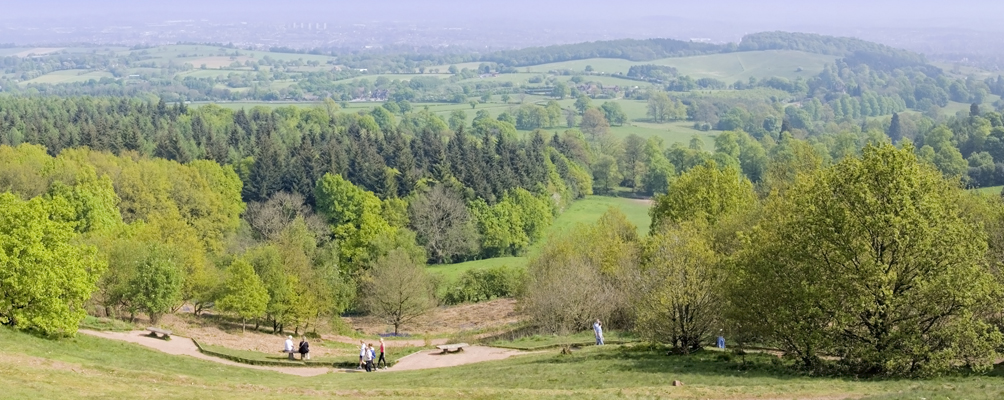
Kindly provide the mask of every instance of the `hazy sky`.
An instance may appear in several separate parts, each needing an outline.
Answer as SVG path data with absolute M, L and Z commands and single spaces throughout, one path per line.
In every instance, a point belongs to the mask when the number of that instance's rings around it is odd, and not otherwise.
M 663 1 L 651 0 L 495 0 L 425 0 L 287 0 L 283 1 L 241 0 L 169 0 L 165 1 L 87 0 L 0 0 L 0 19 L 17 20 L 59 19 L 63 20 L 134 19 L 145 21 L 171 19 L 254 20 L 262 21 L 298 19 L 340 21 L 363 20 L 409 20 L 417 23 L 462 20 L 504 19 L 530 21 L 565 20 L 608 21 L 660 16 L 681 16 L 700 20 L 788 26 L 823 23 L 833 25 L 909 25 L 918 27 L 926 24 L 953 25 L 972 23 L 981 24 L 1000 19 L 1004 12 L 1004 1 L 940 0 L 885 1 L 877 0 L 785 1 L 779 0 L 746 1 L 738 0 Z

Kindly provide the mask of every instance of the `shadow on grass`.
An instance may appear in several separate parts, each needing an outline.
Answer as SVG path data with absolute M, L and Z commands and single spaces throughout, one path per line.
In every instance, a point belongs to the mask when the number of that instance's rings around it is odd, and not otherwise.
M 816 372 L 799 369 L 794 361 L 785 360 L 773 355 L 761 353 L 748 353 L 743 357 L 732 353 L 713 350 L 703 350 L 687 355 L 667 354 L 668 349 L 659 346 L 643 345 L 609 347 L 601 348 L 591 346 L 574 349 L 571 354 L 558 354 L 533 361 L 532 363 L 546 365 L 563 365 L 592 363 L 601 364 L 608 370 L 633 373 L 664 374 L 668 373 L 728 377 L 757 378 L 767 378 L 779 380 L 814 379 L 853 381 L 891 381 L 917 379 L 926 380 L 922 378 L 890 377 L 881 377 L 877 376 L 865 377 L 838 372 L 835 368 L 825 373 Z M 966 369 L 956 369 L 941 378 L 995 377 L 999 378 L 1004 377 L 1004 362 L 995 365 L 991 372 L 979 373 Z
M 807 375 L 798 372 L 776 357 L 763 354 L 747 354 L 743 363 L 742 357 L 722 352 L 705 350 L 686 355 L 667 355 L 667 349 L 653 346 L 639 345 L 619 347 L 609 346 L 602 349 L 590 346 L 575 350 L 570 354 L 555 356 L 534 361 L 541 364 L 605 363 L 607 368 L 626 372 L 659 374 L 684 372 L 690 374 L 732 376 L 739 374 L 748 377 L 767 377 L 780 379 L 791 378 L 802 378 Z

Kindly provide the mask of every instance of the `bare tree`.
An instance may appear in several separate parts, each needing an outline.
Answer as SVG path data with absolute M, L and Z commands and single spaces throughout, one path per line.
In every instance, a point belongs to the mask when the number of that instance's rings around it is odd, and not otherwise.
M 423 267 L 410 258 L 403 250 L 395 249 L 385 256 L 380 258 L 372 267 L 363 286 L 362 300 L 364 308 L 372 314 L 383 319 L 389 324 L 394 325 L 394 334 L 398 333 L 401 326 L 424 314 L 435 305 L 431 282 Z
M 261 240 L 272 240 L 276 238 L 298 217 L 302 217 L 309 228 L 318 237 L 323 237 L 328 234 L 329 229 L 323 220 L 314 214 L 310 207 L 305 204 L 303 196 L 297 193 L 277 192 L 265 202 L 253 202 L 248 205 L 244 218 Z
M 440 184 L 414 200 L 410 206 L 411 226 L 417 234 L 419 243 L 423 245 L 436 263 L 442 263 L 456 256 L 474 253 L 478 247 L 477 231 L 467 208 L 459 194 Z
M 633 288 L 627 284 L 637 267 L 638 241 L 636 230 L 618 210 L 610 209 L 596 225 L 579 225 L 569 235 L 550 239 L 538 256 L 532 259 L 528 268 L 527 283 L 520 298 L 520 309 L 534 325 L 546 332 L 562 334 L 586 329 L 597 317 L 610 327 L 628 328 L 634 320 L 630 308 L 630 298 Z

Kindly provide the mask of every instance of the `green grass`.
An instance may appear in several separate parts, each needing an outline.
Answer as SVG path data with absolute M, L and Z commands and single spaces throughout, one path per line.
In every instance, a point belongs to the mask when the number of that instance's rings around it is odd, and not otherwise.
M 636 226 L 640 235 L 647 235 L 650 223 L 648 212 L 650 205 L 644 201 L 629 198 L 600 196 L 587 196 L 586 198 L 574 202 L 561 214 L 554 221 L 545 233 L 544 239 L 531 247 L 527 256 L 494 258 L 453 264 L 432 266 L 428 267 L 430 272 L 441 274 L 447 282 L 455 281 L 460 275 L 469 270 L 477 270 L 503 266 L 522 268 L 526 267 L 529 257 L 536 253 L 550 237 L 565 234 L 580 224 L 593 224 L 610 208 L 616 208 L 623 212 L 629 221 Z
M 538 65 L 529 67 L 530 71 L 536 73 L 544 73 L 548 71 L 566 69 L 574 71 L 583 71 L 587 65 L 592 66 L 596 73 L 626 73 L 631 66 L 649 64 L 673 66 L 678 69 L 680 75 L 688 75 L 694 78 L 715 78 L 730 84 L 738 80 L 747 80 L 751 77 L 762 78 L 776 76 L 791 79 L 798 77 L 809 78 L 821 72 L 825 64 L 833 62 L 837 57 L 796 51 L 778 50 L 770 50 L 668 58 L 644 62 L 616 59 L 588 59 Z M 523 72 L 527 69 L 523 67 L 519 70 Z
M 1004 189 L 1004 186 L 995 186 L 991 187 L 987 187 L 972 189 L 974 191 L 982 194 L 991 195 L 997 196 L 1001 194 Z
M 260 362 L 267 365 L 279 365 L 302 366 L 305 364 L 298 358 L 294 361 L 288 360 L 288 355 L 277 351 L 273 353 L 265 353 L 254 351 L 233 349 L 221 346 L 199 344 L 203 349 L 214 353 L 218 353 L 234 358 L 248 360 L 252 363 Z M 358 364 L 358 347 L 351 344 L 327 341 L 323 342 L 315 341 L 311 346 L 315 348 L 319 346 L 338 349 L 344 355 L 336 356 L 319 357 L 315 351 L 308 363 L 313 366 L 320 364 L 336 365 L 340 367 L 352 367 Z M 398 359 L 423 349 L 409 346 L 403 347 L 394 346 L 392 352 L 387 353 L 387 361 L 393 365 Z
M 636 226 L 640 235 L 647 235 L 651 221 L 648 212 L 650 205 L 644 201 L 626 198 L 601 196 L 587 196 L 586 198 L 573 203 L 556 219 L 548 230 L 547 237 L 567 233 L 579 224 L 594 224 L 609 208 L 615 208 L 623 212 L 629 221 Z
M 517 268 L 525 268 L 527 261 L 527 257 L 500 257 L 494 258 L 464 262 L 462 263 L 428 266 L 428 271 L 442 276 L 448 282 L 456 281 L 465 272 L 469 270 L 479 270 L 505 266 Z
M 77 69 L 63 70 L 52 72 L 21 83 L 24 85 L 32 83 L 47 84 L 55 84 L 81 82 L 85 82 L 92 79 L 99 80 L 102 78 L 110 78 L 113 76 L 109 73 L 104 71 L 95 71 Z
M 100 318 L 87 315 L 79 326 L 80 328 L 98 331 L 129 331 L 137 329 L 137 325 L 116 319 L 108 318 Z
M 557 350 L 461 367 L 398 372 L 329 374 L 308 378 L 224 365 L 182 356 L 172 356 L 134 344 L 84 336 L 52 342 L 0 327 L 0 384 L 5 388 L 2 398 L 97 398 L 246 399 L 364 397 L 444 399 L 633 398 L 716 399 L 778 398 L 957 399 L 998 399 L 1004 397 L 1004 382 L 1001 367 L 989 376 L 956 376 L 927 380 L 884 379 L 872 380 L 804 376 L 790 371 L 769 355 L 748 355 L 746 368 L 713 350 L 686 356 L 666 356 L 663 350 L 643 347 L 589 346 L 568 355 L 559 355 Z M 685 382 L 684 387 L 671 387 L 674 380 Z
M 534 351 L 566 345 L 586 346 L 595 344 L 595 338 L 592 330 L 589 330 L 570 335 L 533 335 L 510 341 L 506 340 L 500 340 L 492 342 L 491 346 L 523 350 Z M 629 333 L 613 331 L 604 332 L 604 343 L 609 344 L 629 343 L 638 341 L 637 337 Z

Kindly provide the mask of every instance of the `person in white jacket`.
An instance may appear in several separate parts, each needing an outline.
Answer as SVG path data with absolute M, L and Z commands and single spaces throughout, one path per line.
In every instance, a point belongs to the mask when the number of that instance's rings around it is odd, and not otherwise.
M 285 341 L 284 348 L 284 352 L 288 354 L 289 359 L 293 360 L 294 358 L 294 352 L 292 336 L 288 336 L 286 340 Z

